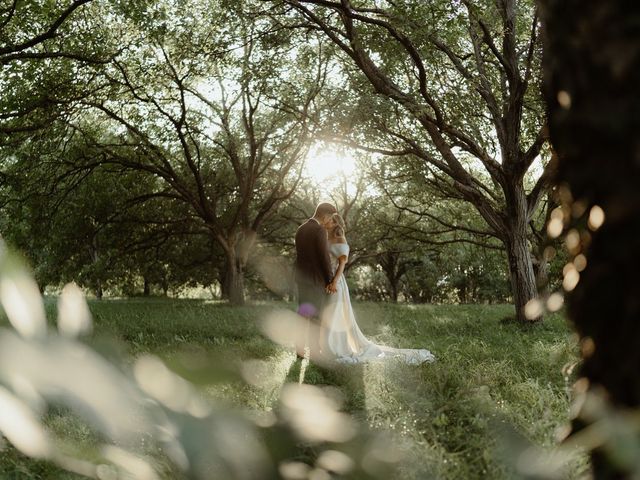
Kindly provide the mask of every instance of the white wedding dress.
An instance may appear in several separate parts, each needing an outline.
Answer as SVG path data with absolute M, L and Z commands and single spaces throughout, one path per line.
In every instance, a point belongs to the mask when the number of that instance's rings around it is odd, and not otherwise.
M 389 359 L 396 359 L 414 365 L 435 361 L 435 356 L 427 349 L 399 349 L 375 344 L 365 337 L 358 326 L 352 308 L 346 278 L 342 274 L 338 280 L 336 293 L 330 295 L 322 314 L 322 323 L 320 347 L 322 351 L 322 355 L 341 363 L 364 363 L 374 361 L 383 361 Z M 345 244 L 332 244 L 329 249 L 335 272 L 338 265 L 338 257 L 349 254 L 349 245 Z

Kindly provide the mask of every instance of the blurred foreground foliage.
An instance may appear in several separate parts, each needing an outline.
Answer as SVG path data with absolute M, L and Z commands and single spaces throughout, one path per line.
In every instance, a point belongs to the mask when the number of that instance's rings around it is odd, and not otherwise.
M 132 362 L 126 360 L 117 344 L 103 341 L 91 346 L 81 337 L 92 329 L 90 312 L 78 287 L 69 283 L 58 301 L 57 333 L 47 327 L 43 303 L 36 284 L 18 259 L 3 246 L 0 261 L 0 300 L 13 329 L 0 331 L 0 431 L 22 454 L 57 464 L 62 469 L 89 477 L 102 479 L 133 478 L 139 479 L 180 478 L 208 479 L 301 478 L 387 478 L 400 456 L 383 436 L 369 431 L 341 410 L 341 400 L 335 389 L 293 384 L 284 385 L 278 405 L 273 412 L 256 413 L 241 411 L 204 398 L 197 386 L 231 381 L 243 382 L 260 381 L 259 365 L 236 362 L 214 357 L 165 361 L 152 354 L 143 354 Z M 82 439 L 55 434 L 57 416 L 84 425 Z
M 538 334 L 518 335 L 516 324 L 504 324 L 497 335 L 483 336 L 486 325 L 476 307 L 420 307 L 423 317 L 430 308 L 445 309 L 425 325 L 395 315 L 412 312 L 403 307 L 366 306 L 362 313 L 366 331 L 373 330 L 367 317 L 375 314 L 387 320 L 377 337 L 391 341 L 389 326 L 407 339 L 417 327 L 417 343 L 433 337 L 433 346 L 445 364 L 422 369 L 390 364 L 377 367 L 333 369 L 297 361 L 287 374 L 288 352 L 264 339 L 256 339 L 255 313 L 221 306 L 236 315 L 210 331 L 202 304 L 193 302 L 137 301 L 94 304 L 98 331 L 91 335 L 90 314 L 77 287 L 67 287 L 58 302 L 57 334 L 46 320 L 38 289 L 18 261 L 4 252 L 1 266 L 0 297 L 13 329 L 0 332 L 1 433 L 21 452 L 34 458 L 26 463 L 7 445 L 2 453 L 3 473 L 37 478 L 77 478 L 77 474 L 96 478 L 488 478 L 571 478 L 586 468 L 580 451 L 598 444 L 626 463 L 638 457 L 636 416 L 613 412 L 602 398 L 577 390 L 573 401 L 597 420 L 594 428 L 556 448 L 553 431 L 564 420 L 567 401 L 561 387 L 546 384 L 560 374 L 560 365 L 572 358 L 570 342 L 548 342 L 559 335 L 556 321 L 537 326 Z M 154 325 L 143 313 L 149 309 L 173 312 Z M 288 326 L 287 317 L 276 312 L 273 325 Z M 564 374 L 569 386 L 575 364 L 568 362 Z M 102 336 L 105 330 L 127 342 L 127 346 Z M 280 384 L 275 377 L 295 382 L 303 378 L 306 384 Z M 414 465 L 417 455 L 427 456 L 426 461 Z M 369 428 L 388 429 L 389 433 L 372 432 Z M 499 369 L 501 373 L 493 375 L 486 369 Z M 198 344 L 181 349 L 196 338 Z M 556 365 L 557 375 L 548 373 Z M 255 396 L 258 390 L 271 393 Z

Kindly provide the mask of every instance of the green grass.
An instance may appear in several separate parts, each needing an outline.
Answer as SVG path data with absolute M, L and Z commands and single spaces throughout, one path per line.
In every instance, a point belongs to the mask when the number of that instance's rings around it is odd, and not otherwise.
M 502 305 L 403 305 L 355 303 L 356 314 L 363 332 L 378 343 L 406 348 L 421 347 L 430 349 L 437 357 L 437 363 L 415 367 L 393 363 L 343 367 L 331 370 L 312 365 L 303 366 L 292 352 L 269 341 L 259 333 L 259 321 L 273 308 L 293 308 L 285 304 L 269 304 L 237 308 L 201 301 L 150 299 L 91 301 L 96 337 L 113 336 L 124 342 L 127 359 L 148 352 L 171 358 L 184 352 L 207 355 L 224 351 L 224 357 L 238 362 L 256 359 L 262 361 L 266 372 L 256 385 L 233 381 L 212 384 L 206 391 L 211 396 L 239 406 L 268 411 L 276 405 L 282 384 L 286 381 L 335 386 L 342 392 L 347 411 L 373 428 L 391 430 L 394 443 L 403 455 L 397 475 L 399 479 L 451 479 L 510 478 L 514 475 L 502 426 L 511 424 L 521 436 L 540 447 L 549 448 L 555 444 L 555 432 L 568 422 L 569 395 L 563 367 L 576 361 L 576 344 L 561 315 L 550 315 L 543 323 L 526 327 L 501 320 L 512 314 L 512 306 Z M 25 460 L 11 448 L 0 454 L 0 478 L 73 478 L 44 463 Z M 48 418 L 49 427 L 63 434 L 81 439 L 92 435 L 79 424 Z M 569 467 L 567 478 L 577 478 L 587 470 L 586 459 L 578 456 Z M 54 305 L 48 302 L 48 310 L 53 318 Z

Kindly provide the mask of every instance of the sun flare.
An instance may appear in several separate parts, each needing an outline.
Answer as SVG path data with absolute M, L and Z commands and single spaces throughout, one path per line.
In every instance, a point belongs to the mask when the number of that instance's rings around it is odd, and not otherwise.
M 352 182 L 357 173 L 356 163 L 355 159 L 346 152 L 337 150 L 320 145 L 311 149 L 305 161 L 304 173 L 313 183 L 324 188 L 332 188 L 342 181 L 342 177 L 345 177 L 348 181 Z

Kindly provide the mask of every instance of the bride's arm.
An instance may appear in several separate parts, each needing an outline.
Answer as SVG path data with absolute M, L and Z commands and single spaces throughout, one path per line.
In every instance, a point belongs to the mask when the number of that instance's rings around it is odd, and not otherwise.
M 345 255 L 343 255 L 338 258 L 338 267 L 335 273 L 333 278 L 327 288 L 328 291 L 330 287 L 334 287 L 332 291 L 335 291 L 338 280 L 343 273 L 348 257 Z

